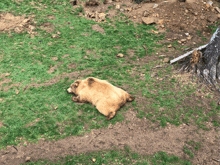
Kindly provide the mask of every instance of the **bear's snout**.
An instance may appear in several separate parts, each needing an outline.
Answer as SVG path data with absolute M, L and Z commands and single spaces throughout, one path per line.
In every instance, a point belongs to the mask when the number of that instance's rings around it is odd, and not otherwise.
M 73 93 L 71 88 L 68 88 L 67 91 L 67 93 Z

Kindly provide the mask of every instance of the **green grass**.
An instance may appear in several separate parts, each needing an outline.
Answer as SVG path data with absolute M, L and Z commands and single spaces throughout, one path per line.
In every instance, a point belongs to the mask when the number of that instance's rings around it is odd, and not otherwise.
M 164 37 L 152 34 L 147 32 L 155 27 L 149 26 L 140 25 L 135 28 L 133 23 L 128 21 L 129 25 L 123 21 L 114 21 L 108 20 L 113 26 L 105 24 L 98 24 L 105 30 L 104 34 L 94 31 L 91 26 L 97 23 L 77 16 L 78 13 L 83 11 L 81 6 L 74 11 L 68 1 L 55 1 L 51 3 L 45 0 L 40 3 L 37 0 L 35 5 L 30 5 L 29 1 L 24 1 L 19 3 L 13 2 L 0 2 L 1 9 L 4 11 L 10 11 L 16 15 L 20 13 L 28 15 L 35 15 L 35 23 L 31 24 L 36 27 L 35 31 L 38 33 L 33 39 L 29 34 L 25 33 L 18 34 L 11 31 L 12 37 L 8 37 L 8 33 L 1 33 L 0 38 L 3 42 L 0 43 L 0 50 L 2 53 L 0 73 L 11 73 L 7 78 L 13 81 L 9 84 L 4 84 L 1 90 L 0 97 L 4 99 L 0 104 L 1 109 L 0 118 L 3 122 L 3 127 L 0 128 L 1 143 L 0 148 L 21 142 L 30 141 L 36 141 L 41 138 L 52 139 L 57 139 L 72 135 L 78 135 L 83 133 L 92 129 L 98 129 L 123 120 L 123 114 L 129 107 L 123 108 L 114 119 L 109 122 L 93 107 L 89 104 L 79 105 L 71 101 L 71 95 L 67 94 L 66 90 L 75 79 L 74 76 L 70 81 L 68 78 L 62 79 L 57 83 L 47 86 L 25 88 L 32 84 L 42 84 L 55 77 L 64 73 L 68 73 L 80 71 L 85 73 L 83 77 L 92 76 L 98 77 L 102 79 L 109 79 L 115 85 L 122 85 L 133 79 L 127 71 L 132 69 L 134 65 L 128 64 L 121 66 L 125 61 L 125 59 L 119 59 L 115 56 L 119 53 L 115 45 L 123 48 L 119 51 L 127 56 L 127 49 L 135 49 L 135 54 L 140 58 L 145 55 L 145 51 L 141 46 L 145 44 L 148 48 L 150 55 L 155 51 L 154 47 L 161 47 L 156 42 Z M 40 28 L 45 22 L 49 22 L 54 30 L 50 34 Z M 6 91 L 3 88 L 14 84 L 19 84 L 19 87 L 15 86 Z M 57 65 L 57 69 L 53 72 L 49 74 L 47 71 L 52 67 Z M 56 19 L 52 20 L 48 19 L 46 15 L 54 15 Z M 87 55 L 85 50 L 92 50 L 94 54 Z M 52 38 L 51 36 L 59 32 L 59 38 Z M 67 67 L 71 64 L 77 65 L 72 68 Z M 52 57 L 57 57 L 57 61 L 53 61 Z M 15 90 L 19 90 L 19 94 L 15 95 Z M 83 128 L 85 124 L 89 125 L 87 129 Z M 143 36 L 137 40 L 136 35 Z M 61 58 L 68 53 L 69 57 Z M 34 7 L 42 7 L 40 11 Z M 47 6 L 47 9 L 41 6 Z M 57 10 L 54 13 L 53 9 Z
M 167 155 L 167 153 L 163 152 L 159 152 L 157 153 L 153 156 L 144 156 L 130 151 L 130 149 L 126 147 L 125 150 L 111 150 L 95 152 L 85 153 L 74 156 L 68 156 L 64 158 L 59 158 L 62 160 L 54 162 L 53 162 L 45 160 L 41 160 L 37 162 L 32 162 L 26 163 L 24 164 L 33 165 L 41 165 L 45 164 L 52 165 L 57 165 L 64 164 L 62 165 L 83 164 L 89 164 L 87 165 L 93 164 L 97 165 L 104 164 L 108 165 L 115 164 L 121 164 L 128 165 L 126 164 L 145 165 L 191 165 L 190 161 L 182 160 L 178 157 L 173 155 Z

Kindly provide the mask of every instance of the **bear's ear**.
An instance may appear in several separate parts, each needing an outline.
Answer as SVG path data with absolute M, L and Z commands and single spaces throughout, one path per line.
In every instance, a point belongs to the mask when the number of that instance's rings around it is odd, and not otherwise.
M 96 80 L 92 77 L 89 77 L 88 80 L 88 86 L 90 86 L 91 88 L 92 85 L 95 81 Z
M 77 88 L 79 85 L 81 81 L 82 80 L 78 80 L 76 81 L 75 81 L 73 85 L 75 87 L 73 88 Z

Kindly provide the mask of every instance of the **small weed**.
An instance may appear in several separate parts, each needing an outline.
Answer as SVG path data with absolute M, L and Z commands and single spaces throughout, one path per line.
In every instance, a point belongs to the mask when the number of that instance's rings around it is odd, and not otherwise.
M 191 151 L 187 146 L 184 146 L 183 148 L 183 152 L 190 156 L 191 159 L 192 157 L 193 159 L 194 155 Z

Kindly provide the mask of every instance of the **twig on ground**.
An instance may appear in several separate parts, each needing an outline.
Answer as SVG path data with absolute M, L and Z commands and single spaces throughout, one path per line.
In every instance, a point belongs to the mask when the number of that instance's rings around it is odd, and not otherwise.
M 170 64 L 172 64 L 188 56 L 193 53 L 195 49 L 200 50 L 204 49 L 204 47 L 205 49 L 208 44 L 207 44 L 205 45 L 204 45 L 194 49 L 193 50 L 186 53 L 170 61 Z

